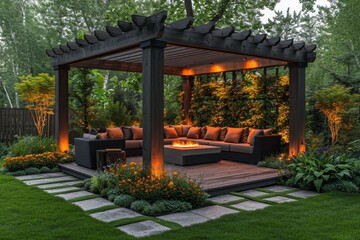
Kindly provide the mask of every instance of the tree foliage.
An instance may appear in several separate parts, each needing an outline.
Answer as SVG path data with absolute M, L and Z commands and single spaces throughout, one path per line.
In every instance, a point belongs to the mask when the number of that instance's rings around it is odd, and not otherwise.
M 34 77 L 30 75 L 26 76 L 20 77 L 21 82 L 16 84 L 16 88 L 19 92 L 21 97 L 28 103 L 25 107 L 30 108 L 33 119 L 36 128 L 40 137 L 43 136 L 44 130 L 45 127 L 50 115 L 54 114 L 53 108 L 55 95 L 55 78 L 47 74 L 43 73 Z

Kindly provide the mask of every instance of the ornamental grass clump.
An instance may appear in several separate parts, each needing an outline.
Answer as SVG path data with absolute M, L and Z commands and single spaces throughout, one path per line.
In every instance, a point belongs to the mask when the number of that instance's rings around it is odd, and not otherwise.
M 206 204 L 207 195 L 201 188 L 198 182 L 196 182 L 174 171 L 171 175 L 164 173 L 159 177 L 151 176 L 148 171 L 141 166 L 135 163 L 131 163 L 128 165 L 116 165 L 110 168 L 107 172 L 115 175 L 118 180 L 117 187 L 116 187 L 120 194 L 126 194 L 131 196 L 138 200 L 145 200 L 151 203 L 154 203 L 159 200 L 176 200 L 190 203 L 194 207 L 200 207 Z

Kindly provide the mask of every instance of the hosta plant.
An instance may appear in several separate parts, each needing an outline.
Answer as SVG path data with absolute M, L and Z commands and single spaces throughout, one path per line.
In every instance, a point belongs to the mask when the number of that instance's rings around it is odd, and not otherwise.
M 319 149 L 315 150 L 310 150 L 293 158 L 292 163 L 287 166 L 287 168 L 292 175 L 289 181 L 299 186 L 304 186 L 310 188 L 315 188 L 319 193 L 324 184 L 341 180 L 352 180 L 357 175 L 360 168 L 360 163 L 359 159 L 353 158 L 344 152 L 332 152 L 327 149 Z

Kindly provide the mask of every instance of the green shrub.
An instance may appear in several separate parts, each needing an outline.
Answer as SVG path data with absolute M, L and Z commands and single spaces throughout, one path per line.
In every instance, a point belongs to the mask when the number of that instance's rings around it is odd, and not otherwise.
M 103 197 L 107 196 L 107 194 L 110 189 L 111 188 L 105 188 L 100 191 L 100 196 Z
M 40 167 L 40 172 L 43 173 L 47 173 L 51 172 L 51 169 L 45 166 L 41 168 Z
M 328 149 L 319 149 L 315 150 L 310 150 L 293 158 L 292 163 L 287 166 L 287 168 L 292 175 L 291 178 L 295 185 L 307 188 L 315 188 L 319 193 L 323 184 L 330 183 L 339 180 L 351 180 L 355 177 L 356 173 L 360 167 L 360 161 L 354 158 L 349 157 L 349 155 L 343 152 L 329 152 Z
M 41 137 L 37 136 L 27 136 L 25 137 L 19 138 L 18 142 L 14 143 L 9 149 L 10 156 L 15 157 L 24 156 L 30 154 L 38 154 L 46 152 L 54 152 L 58 150 L 54 138 Z
M 285 161 L 281 160 L 266 160 L 262 161 L 259 161 L 257 165 L 257 166 L 262 167 L 267 167 L 277 169 L 284 169 L 286 166 L 287 165 Z
M 190 203 L 176 200 L 160 200 L 156 202 L 155 201 L 154 205 L 158 205 L 159 209 L 160 209 L 164 212 L 174 213 L 177 212 L 183 212 L 188 211 L 192 209 L 192 205 Z
M 90 190 L 95 193 L 102 193 L 100 192 L 104 189 L 110 188 L 113 188 L 117 186 L 118 180 L 114 174 L 110 173 L 102 173 L 97 176 L 93 176 L 91 179 L 91 183 Z
M 144 208 L 142 213 L 144 214 L 151 215 L 157 215 L 164 212 L 163 209 L 159 208 L 163 206 L 161 206 L 153 204 L 145 206 L 145 208 Z
M 358 175 L 354 177 L 353 180 L 353 181 L 357 187 L 358 186 L 360 189 L 360 176 Z
M 114 201 L 115 198 L 119 195 L 119 191 L 117 189 L 113 188 L 112 188 L 110 189 L 109 189 L 107 193 L 107 197 L 109 201 Z
M 58 167 L 55 167 L 51 168 L 51 170 L 52 173 L 56 172 L 60 172 L 60 169 Z
M 8 148 L 6 144 L 2 143 L 0 143 L 0 158 L 8 154 Z
M 39 174 L 40 172 L 41 171 L 37 168 L 27 168 L 25 171 L 26 174 L 28 175 Z
M 130 207 L 131 205 L 135 200 L 135 198 L 129 195 L 123 194 L 121 194 L 116 197 L 115 196 L 114 203 L 117 205 L 121 207 Z
M 333 183 L 328 183 L 323 185 L 322 187 L 322 191 L 325 192 L 333 192 L 337 191 L 344 192 L 355 193 L 359 191 L 358 185 L 357 187 L 356 184 L 350 181 L 340 180 Z
M 85 190 L 90 190 L 91 184 L 91 178 L 87 178 L 89 179 L 85 179 L 83 182 L 83 186 Z
M 148 201 L 144 200 L 136 200 L 138 201 L 134 201 L 131 205 L 131 209 L 137 212 L 138 212 L 142 213 L 147 206 L 151 205 Z
M 27 175 L 25 171 L 18 171 L 14 172 L 9 172 L 6 174 L 10 175 L 15 176 L 20 176 Z

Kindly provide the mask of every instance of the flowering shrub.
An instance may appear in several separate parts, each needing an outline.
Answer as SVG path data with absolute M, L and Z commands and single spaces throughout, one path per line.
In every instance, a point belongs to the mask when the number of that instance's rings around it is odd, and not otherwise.
M 146 200 L 153 203 L 159 200 L 176 200 L 188 202 L 193 206 L 196 207 L 204 206 L 208 195 L 203 191 L 198 183 L 175 172 L 170 175 L 164 173 L 159 177 L 151 176 L 148 171 L 135 163 L 131 163 L 128 165 L 115 165 L 108 170 L 109 173 L 113 173 L 119 180 L 117 189 L 120 194 L 127 194 L 139 200 Z
M 48 152 L 54 152 L 58 151 L 57 145 L 55 143 L 55 139 L 53 138 L 34 136 L 26 136 L 25 137 L 21 137 L 18 141 L 11 146 L 9 148 L 9 155 L 13 157 L 26 156 L 24 155 L 34 154 L 38 154 Z
M 51 168 L 55 167 L 59 163 L 65 163 L 73 161 L 73 156 L 69 154 L 65 153 L 55 152 L 43 152 L 45 153 L 35 154 L 31 154 L 23 156 L 17 157 L 7 157 L 4 159 L 5 163 L 3 167 L 5 167 L 8 171 L 13 172 L 21 170 L 25 170 L 25 169 L 34 167 L 39 169 L 45 166 Z

